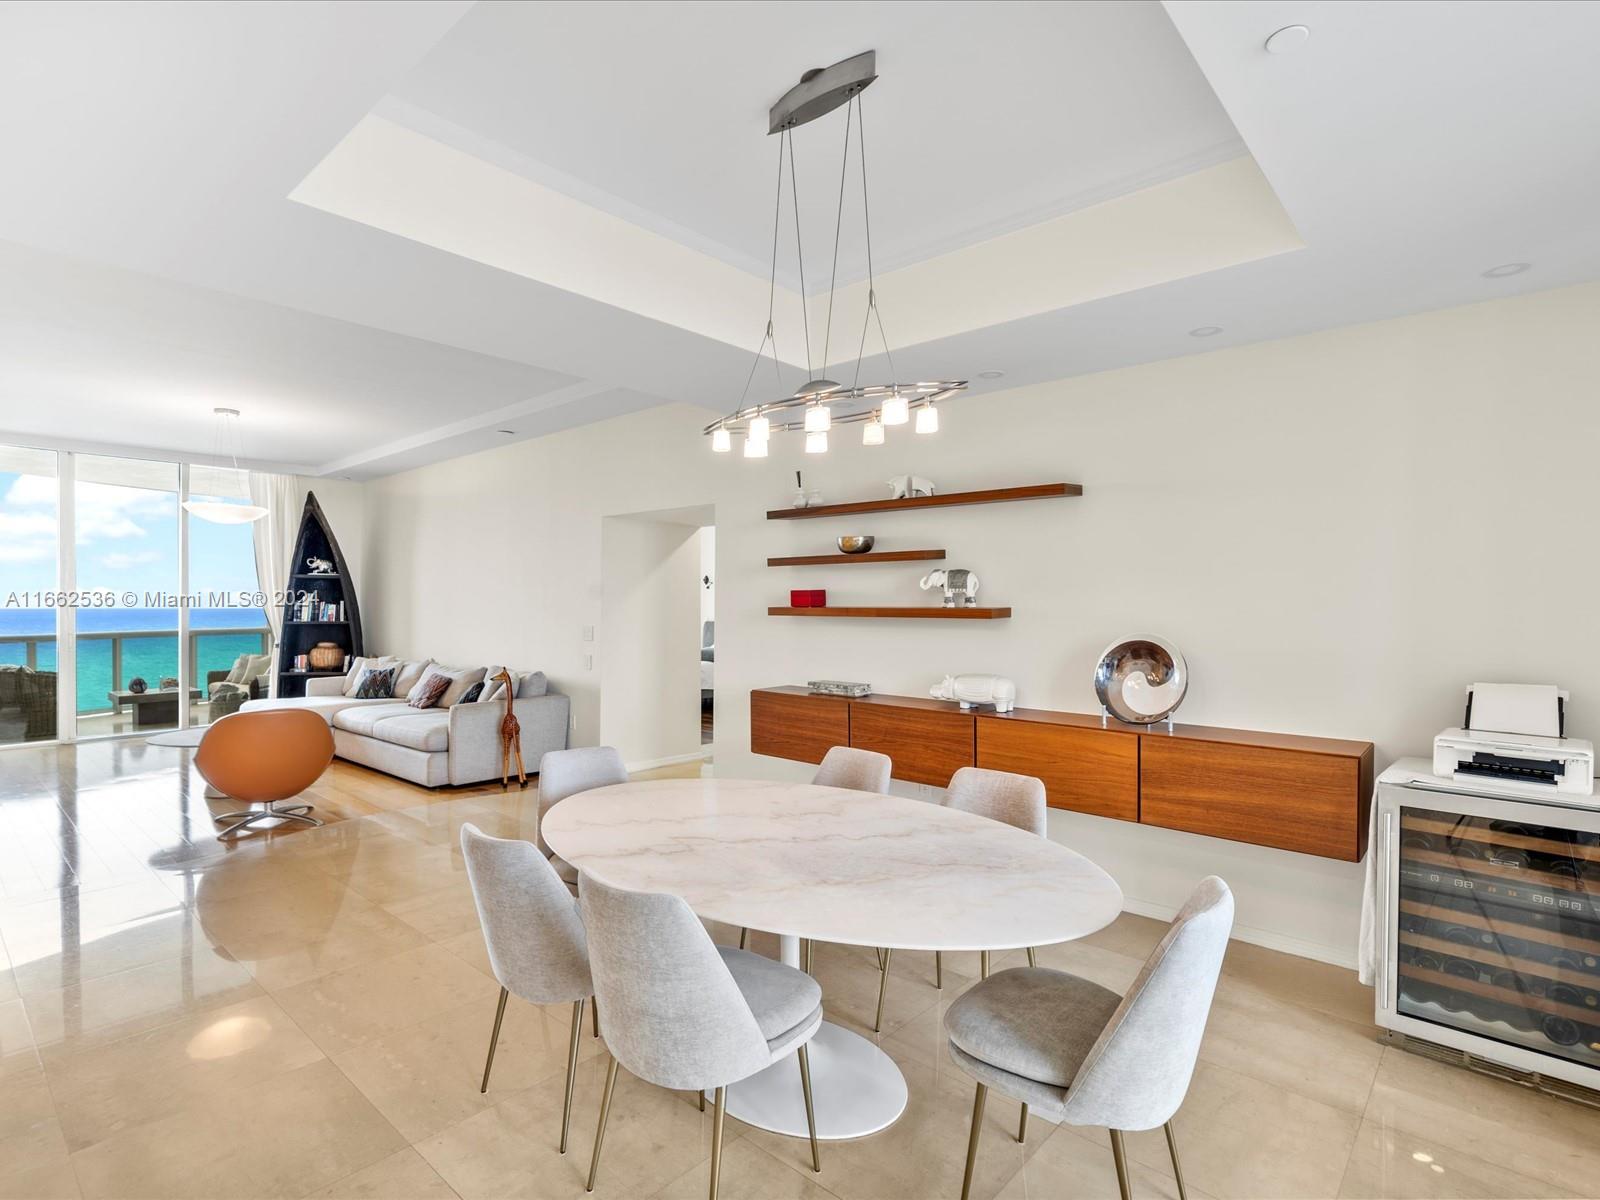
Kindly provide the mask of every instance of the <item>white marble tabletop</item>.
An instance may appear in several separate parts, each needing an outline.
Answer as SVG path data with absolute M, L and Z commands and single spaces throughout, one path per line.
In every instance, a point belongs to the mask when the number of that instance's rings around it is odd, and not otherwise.
M 1082 937 L 1111 923 L 1122 909 L 1121 888 L 1098 866 L 1063 845 L 990 820 L 916 800 L 836 788 L 748 780 L 707 778 L 629 783 L 582 792 L 555 805 L 545 817 L 543 836 L 561 857 L 616 887 L 677 894 L 702 918 L 820 941 L 901 949 L 976 950 L 1040 946 Z

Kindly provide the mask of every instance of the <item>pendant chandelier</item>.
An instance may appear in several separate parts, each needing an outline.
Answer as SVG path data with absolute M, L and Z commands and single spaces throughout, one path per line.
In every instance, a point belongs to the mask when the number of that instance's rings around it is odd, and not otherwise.
M 937 404 L 966 390 L 967 381 L 899 381 L 875 290 L 861 92 L 875 80 L 875 52 L 868 51 L 827 68 L 805 72 L 800 82 L 771 107 L 768 133 L 780 136 L 768 313 L 765 331 L 735 411 L 703 429 L 715 452 L 730 452 L 735 434 L 742 433 L 744 457 L 766 458 L 771 435 L 778 432 L 804 432 L 806 453 L 827 452 L 829 431 L 836 425 L 861 424 L 863 445 L 883 445 L 887 427 L 911 423 L 918 434 L 932 434 L 940 428 Z M 846 113 L 833 258 L 820 376 L 813 372 L 792 130 L 844 106 Z M 826 378 L 838 268 L 838 256 L 852 128 L 855 132 L 861 166 L 867 301 L 852 381 L 848 386 Z M 782 370 L 776 347 L 774 319 L 777 262 L 786 157 L 794 218 L 807 377 L 797 390 L 773 400 L 747 404 L 752 384 L 769 350 L 779 393 L 783 392 Z M 875 329 L 887 361 L 892 382 L 861 384 L 860 375 L 868 338 Z
M 267 507 L 248 503 L 241 504 L 223 500 L 204 500 L 186 499 L 182 504 L 183 509 L 195 517 L 214 523 L 227 525 L 253 523 L 268 515 Z M 224 468 L 223 460 L 225 453 L 231 460 L 233 470 L 240 475 L 245 474 L 239 467 L 237 454 L 239 443 L 237 424 L 240 414 L 236 409 L 219 407 L 212 410 L 217 421 L 213 445 L 215 464 L 219 469 Z

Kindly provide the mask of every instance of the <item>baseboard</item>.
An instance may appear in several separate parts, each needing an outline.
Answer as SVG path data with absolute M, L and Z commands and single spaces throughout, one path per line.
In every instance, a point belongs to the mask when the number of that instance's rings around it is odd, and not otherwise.
M 1331 946 L 1265 929 L 1242 925 L 1235 923 L 1231 936 L 1238 940 L 1266 948 L 1356 971 L 1357 964 L 1354 947 Z M 1177 908 L 1124 897 L 1124 911 L 1169 922 L 1176 916 Z
M 705 746 L 698 752 L 626 763 L 624 768 L 631 773 L 711 759 L 712 753 L 712 746 Z

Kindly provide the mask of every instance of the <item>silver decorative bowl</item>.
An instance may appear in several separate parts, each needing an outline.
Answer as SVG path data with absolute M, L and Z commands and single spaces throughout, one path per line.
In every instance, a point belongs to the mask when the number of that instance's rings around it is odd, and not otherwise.
M 1130 639 L 1112 645 L 1100 657 L 1094 676 L 1095 690 L 1102 704 L 1120 721 L 1147 726 L 1168 718 L 1182 702 L 1187 689 L 1187 668 L 1184 658 L 1175 646 L 1158 637 L 1149 636 Z
M 863 554 L 871 551 L 875 541 L 875 537 L 871 535 L 845 535 L 837 538 L 836 543 L 840 551 L 847 554 Z

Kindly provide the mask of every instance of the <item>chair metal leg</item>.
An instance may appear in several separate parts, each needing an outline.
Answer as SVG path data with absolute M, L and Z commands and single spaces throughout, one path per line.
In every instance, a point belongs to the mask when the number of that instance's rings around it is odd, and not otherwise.
M 798 1048 L 798 1054 L 811 1149 L 813 1172 L 820 1172 L 820 1158 L 814 1111 L 807 1045 L 803 1044 Z
M 699 1112 L 704 1113 L 706 1108 L 704 1091 L 702 1090 L 697 1093 L 698 1098 Z
M 219 840 L 227 840 L 237 837 L 240 832 L 260 822 L 270 820 L 301 823 L 312 826 L 320 826 L 324 823 L 319 819 L 309 816 L 312 806 L 307 804 L 278 808 L 275 802 L 269 802 L 261 809 L 254 809 L 218 815 L 213 818 L 215 822 L 232 822 L 217 834 Z
M 742 950 L 748 950 L 749 929 L 745 927 L 741 929 L 738 949 Z
M 936 989 L 942 990 L 942 951 L 935 951 L 935 957 L 936 979 Z
M 814 974 L 813 968 L 814 964 L 814 948 L 815 944 L 814 940 L 807 939 L 804 944 L 804 969 L 807 974 Z
M 1187 1195 L 1172 1124 L 1170 1120 L 1163 1126 L 1168 1146 L 1176 1181 L 1179 1200 L 1187 1200 Z
M 490 1042 L 488 1048 L 484 1072 L 480 1089 L 480 1093 L 486 1093 L 487 1087 L 509 993 L 507 988 L 501 987 Z
M 1131 1200 L 1131 1190 L 1122 1131 L 1113 1129 L 1109 1131 L 1119 1188 L 1120 1200 Z
M 583 1012 L 585 1001 L 581 999 L 574 1003 L 571 1024 L 562 1125 L 559 1147 L 559 1153 L 565 1154 L 567 1150 L 578 1053 L 583 1023 Z
M 600 1036 L 600 1032 L 598 1006 L 598 1000 L 595 996 L 591 1009 L 592 1029 L 592 1036 L 597 1040 Z
M 874 1032 L 881 1032 L 886 990 L 892 953 L 892 949 L 884 949 L 883 954 L 883 967 L 880 977 L 880 987 L 874 1026 Z
M 987 1089 L 986 1085 L 979 1083 L 976 1088 L 971 1129 L 962 1190 L 962 1200 L 969 1200 L 970 1192 L 980 1139 Z
M 613 1056 L 609 1064 L 604 1087 L 590 1169 L 585 1190 L 590 1193 L 594 1190 L 607 1122 L 618 1071 L 618 1060 Z
M 981 979 L 988 979 L 990 972 L 990 964 L 991 960 L 989 951 L 980 951 L 980 975 Z
M 1034 947 L 1028 947 L 1026 951 L 1029 967 L 1037 967 L 1036 953 Z
M 876 948 L 875 952 L 880 971 L 885 970 L 885 951 L 881 948 Z
M 1029 1107 L 1027 1103 L 1022 1103 L 1020 1110 L 1019 1123 L 1018 1128 L 1017 1141 L 1020 1145 L 1025 1143 L 1029 1112 Z
M 709 1200 L 717 1200 L 718 1195 L 723 1144 L 723 1133 L 726 1098 L 726 1087 L 719 1087 L 715 1090 L 709 1192 Z

